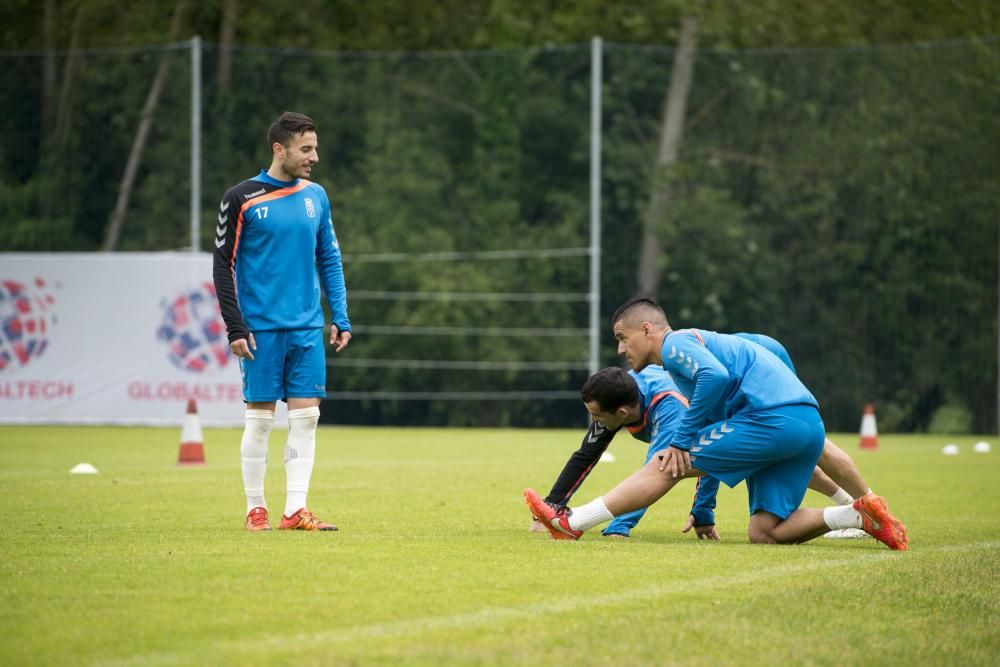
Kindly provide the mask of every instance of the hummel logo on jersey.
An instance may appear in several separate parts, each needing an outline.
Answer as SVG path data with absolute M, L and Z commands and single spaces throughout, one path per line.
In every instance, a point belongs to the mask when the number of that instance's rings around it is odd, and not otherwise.
M 592 434 L 588 438 L 588 443 L 592 443 L 596 442 L 605 431 L 605 427 L 599 422 L 593 422 Z
M 316 213 L 314 204 L 311 198 L 306 197 L 304 200 L 306 215 L 310 218 L 316 217 Z
M 225 236 L 227 229 L 228 219 L 224 214 L 229 206 L 229 202 L 224 201 L 220 203 L 220 212 L 217 217 L 218 223 L 216 230 L 217 236 L 215 243 L 216 247 L 219 248 L 225 244 Z
M 262 188 L 258 190 L 250 193 L 248 193 L 243 195 L 245 199 L 249 200 L 250 199 L 265 193 L 267 188 Z

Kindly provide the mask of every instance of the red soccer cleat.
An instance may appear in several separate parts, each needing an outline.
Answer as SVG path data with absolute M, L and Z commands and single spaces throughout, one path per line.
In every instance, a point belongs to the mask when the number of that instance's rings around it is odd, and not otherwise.
M 290 516 L 283 516 L 279 528 L 283 530 L 327 531 L 336 531 L 339 529 L 334 525 L 325 523 L 305 508 L 301 508 Z
M 908 550 L 908 540 L 904 524 L 896 519 L 889 511 L 883 497 L 870 493 L 856 500 L 853 504 L 854 509 L 858 511 L 862 518 L 864 531 L 880 541 L 893 550 Z
M 533 489 L 525 489 L 524 496 L 533 516 L 547 528 L 552 538 L 558 540 L 578 540 L 584 531 L 571 529 L 567 520 L 572 511 L 566 507 L 553 507 L 540 498 Z
M 272 527 L 269 521 L 267 509 L 263 507 L 254 507 L 247 515 L 245 523 L 245 527 L 247 531 L 255 532 L 262 531 L 271 531 Z

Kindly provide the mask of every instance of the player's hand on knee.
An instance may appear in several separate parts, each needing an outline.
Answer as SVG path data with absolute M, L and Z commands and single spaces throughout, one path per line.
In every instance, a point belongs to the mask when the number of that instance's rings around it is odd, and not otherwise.
M 674 478 L 685 475 L 691 470 L 690 455 L 687 451 L 671 446 L 658 456 L 660 462 L 659 470 Z

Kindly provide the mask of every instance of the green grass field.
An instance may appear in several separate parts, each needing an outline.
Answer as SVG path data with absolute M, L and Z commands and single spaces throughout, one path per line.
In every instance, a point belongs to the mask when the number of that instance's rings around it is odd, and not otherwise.
M 510 665 L 762 665 L 784 663 L 822 665 L 994 665 L 1000 663 L 1000 453 L 972 454 L 973 438 L 950 439 L 963 448 L 960 457 L 941 456 L 941 436 L 881 437 L 879 451 L 858 452 L 856 435 L 834 436 L 910 530 L 911 552 L 893 553 L 871 540 L 819 540 L 800 546 L 756 546 L 746 543 L 745 487 L 720 491 L 718 517 L 722 543 L 706 543 L 678 533 L 689 508 L 693 483 L 685 482 L 652 509 L 627 542 L 606 540 L 596 530 L 574 544 L 527 531 L 530 519 L 520 493 L 528 485 L 545 492 L 582 435 L 582 431 L 321 428 L 309 507 L 341 527 L 340 533 L 247 533 L 241 529 L 244 509 L 239 459 L 239 431 L 209 430 L 205 435 L 206 466 L 177 467 L 178 431 L 172 428 L 0 428 L 0 494 L 4 519 L 0 533 L 0 665 Z M 582 502 L 602 493 L 640 464 L 645 449 L 630 438 L 620 436 L 611 449 L 619 461 L 599 465 L 576 498 Z M 284 503 L 283 432 L 272 433 L 267 492 L 273 518 Z M 69 475 L 69 468 L 85 460 L 100 469 L 99 475 Z M 826 499 L 810 492 L 805 504 L 823 507 Z

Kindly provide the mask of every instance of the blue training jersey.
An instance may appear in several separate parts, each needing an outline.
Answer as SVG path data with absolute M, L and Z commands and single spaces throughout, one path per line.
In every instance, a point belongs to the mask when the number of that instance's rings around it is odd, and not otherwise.
M 216 288 L 230 341 L 246 337 L 252 331 L 286 330 L 321 328 L 324 322 L 320 287 L 325 293 L 333 323 L 340 331 L 350 331 L 341 252 L 333 229 L 329 199 L 322 186 L 304 179 L 287 182 L 274 179 L 263 170 L 260 174 L 229 189 L 220 204 L 213 269 Z
M 650 365 L 639 372 L 629 371 L 639 387 L 641 423 L 625 426 L 632 436 L 643 442 L 652 444 L 651 450 L 661 450 L 669 446 L 688 406 L 688 400 L 679 390 L 669 372 L 658 366 Z M 698 478 L 692 512 L 697 526 L 714 525 L 714 510 L 720 482 L 714 478 L 706 476 Z
M 732 335 L 747 339 L 763 347 L 779 358 L 791 371 L 797 375 L 796 369 L 785 347 L 775 339 L 764 334 L 746 333 L 741 332 Z
M 629 371 L 629 375 L 635 380 L 638 389 L 640 416 L 639 421 L 614 430 L 608 429 L 598 421 L 593 421 L 579 449 L 571 455 L 546 498 L 546 502 L 558 505 L 567 505 L 579 487 L 588 476 L 618 431 L 623 428 L 638 440 L 650 444 L 647 453 L 647 461 L 658 452 L 669 446 L 689 403 L 679 391 L 670 374 L 661 367 L 652 365 L 639 372 Z M 714 525 L 714 511 L 719 482 L 713 478 L 703 477 L 699 479 L 691 514 L 695 516 L 695 525 Z M 639 521 L 643 510 L 619 517 L 608 526 L 611 530 L 624 528 L 625 533 Z
M 695 443 L 698 430 L 705 425 L 725 420 L 735 414 L 764 410 L 785 405 L 808 404 L 818 408 L 818 402 L 787 365 L 765 348 L 744 337 L 696 329 L 669 331 L 664 339 L 661 351 L 663 368 L 670 372 L 678 388 L 688 399 L 690 404 L 675 434 L 672 446 L 687 450 Z
M 659 367 L 649 366 L 639 372 L 627 371 L 635 380 L 639 388 L 641 423 L 625 426 L 632 436 L 646 443 L 665 438 L 667 443 L 680 423 L 680 419 L 688 405 L 688 399 L 681 394 L 669 373 Z

